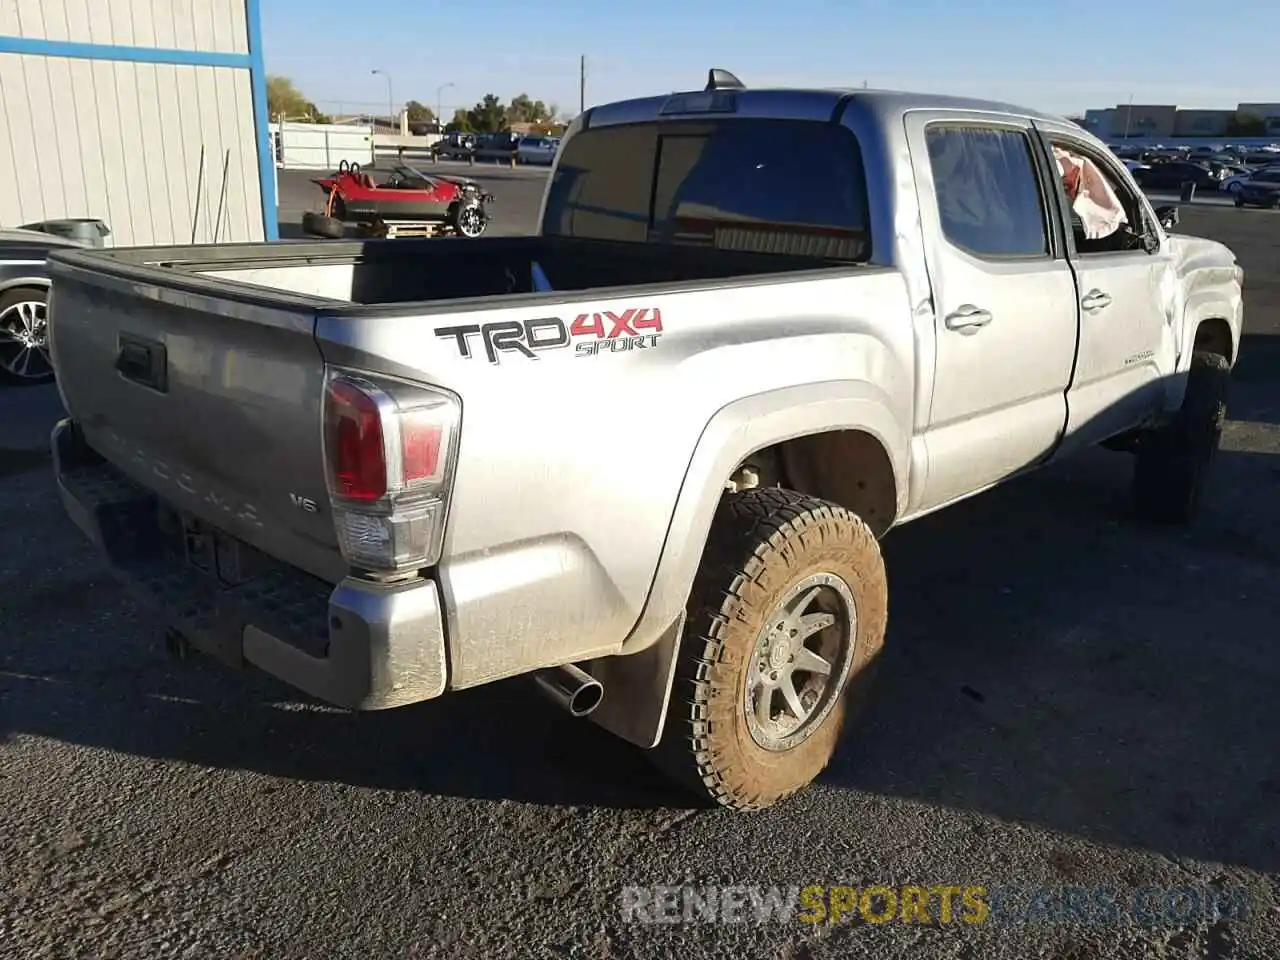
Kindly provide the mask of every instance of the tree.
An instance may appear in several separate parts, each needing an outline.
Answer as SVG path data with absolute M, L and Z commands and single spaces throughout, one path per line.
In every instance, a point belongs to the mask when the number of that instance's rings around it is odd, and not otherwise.
M 1249 113 L 1243 113 L 1229 119 L 1226 125 L 1226 135 L 1244 137 L 1258 137 L 1267 135 L 1266 122 L 1262 117 Z
M 501 130 L 505 127 L 507 120 L 507 111 L 498 97 L 493 94 L 486 94 L 483 99 L 467 112 L 467 119 L 470 130 L 477 132 L 496 132 Z
M 472 132 L 472 128 L 470 122 L 469 111 L 464 108 L 457 108 L 454 113 L 453 119 L 445 126 L 445 132 L 450 133 L 460 132 L 458 133 Z
M 433 110 L 420 102 L 415 100 L 411 100 L 406 103 L 405 108 L 408 121 L 412 124 L 429 124 L 434 123 L 436 118 Z
M 541 100 L 532 101 L 527 94 L 521 93 L 512 99 L 506 110 L 506 117 L 509 124 L 541 123 L 550 119 L 552 114 Z
M 314 103 L 306 99 L 290 79 L 282 76 L 269 76 L 267 81 L 268 109 L 271 120 L 307 120 L 317 123 L 328 123 L 330 118 L 320 112 Z
M 417 100 L 411 100 L 406 103 L 405 108 L 406 117 L 410 133 L 417 135 L 436 131 L 436 117 L 434 111 Z

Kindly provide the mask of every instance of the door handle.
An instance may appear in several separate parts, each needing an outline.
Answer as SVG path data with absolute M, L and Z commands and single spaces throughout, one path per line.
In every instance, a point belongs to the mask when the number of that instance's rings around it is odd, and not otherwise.
M 966 303 L 945 317 L 944 321 L 948 329 L 957 331 L 967 335 L 971 335 L 991 322 L 993 318 L 992 314 L 988 311 Z
M 1106 293 L 1095 288 L 1088 293 L 1081 301 L 1083 309 L 1090 311 L 1103 309 L 1111 304 L 1111 297 Z

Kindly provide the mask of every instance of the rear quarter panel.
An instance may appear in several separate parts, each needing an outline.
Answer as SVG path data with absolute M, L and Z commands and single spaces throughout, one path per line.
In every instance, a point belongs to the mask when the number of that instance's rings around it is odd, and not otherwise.
M 448 610 L 452 687 L 467 687 L 543 666 L 616 652 L 641 618 L 663 550 L 700 555 L 701 538 L 666 544 L 677 502 L 684 494 L 706 501 L 704 486 L 722 487 L 726 475 L 689 473 L 702 437 L 717 413 L 746 398 L 764 396 L 751 408 L 763 418 L 771 412 L 770 393 L 782 404 L 794 402 L 796 385 L 824 384 L 825 397 L 864 396 L 870 383 L 887 418 L 910 434 L 913 389 L 911 316 L 903 278 L 890 269 L 863 268 L 837 274 L 807 275 L 682 292 L 637 292 L 634 296 L 556 299 L 454 313 L 369 319 L 321 315 L 316 333 L 327 362 L 444 386 L 463 398 L 460 449 L 440 580 Z M 650 346 L 620 351 L 577 346 L 597 339 L 593 333 L 575 337 L 566 348 L 540 351 L 535 359 L 508 351 L 491 363 L 475 338 L 471 357 L 462 356 L 455 338 L 437 332 L 456 325 L 558 317 L 569 327 L 577 315 L 638 310 L 661 311 L 662 330 Z M 841 424 L 822 424 L 823 404 L 808 409 L 807 432 Z M 907 443 L 891 450 L 904 474 Z M 755 448 L 781 438 L 752 435 Z M 698 523 L 678 527 L 686 536 Z M 604 316 L 606 335 L 615 323 Z

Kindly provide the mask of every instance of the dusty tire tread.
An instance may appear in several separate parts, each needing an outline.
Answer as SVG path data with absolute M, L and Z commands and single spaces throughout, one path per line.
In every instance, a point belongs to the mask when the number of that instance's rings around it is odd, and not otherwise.
M 735 612 L 752 609 L 744 589 L 749 582 L 758 585 L 771 554 L 783 554 L 796 542 L 820 535 L 819 529 L 833 524 L 846 527 L 855 535 L 850 550 L 878 549 L 876 538 L 863 521 L 844 507 L 784 488 L 759 488 L 724 497 L 719 505 L 692 590 L 687 623 L 669 709 L 666 733 L 653 758 L 663 770 L 718 805 L 739 810 L 761 809 L 802 790 L 804 783 L 768 797 L 733 790 L 725 780 L 726 768 L 713 747 L 709 707 L 714 686 L 710 674 L 724 659 L 727 629 Z

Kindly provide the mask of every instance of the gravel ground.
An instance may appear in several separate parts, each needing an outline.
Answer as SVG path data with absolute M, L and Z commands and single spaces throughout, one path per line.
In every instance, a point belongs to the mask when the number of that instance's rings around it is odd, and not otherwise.
M 1247 267 L 1248 332 L 1209 519 L 1195 535 L 1147 531 L 1127 521 L 1120 504 L 1130 464 L 1122 454 L 1093 453 L 897 530 L 884 543 L 892 581 L 890 637 L 875 703 L 818 785 L 781 807 L 752 817 L 692 809 L 629 748 L 547 706 L 518 680 L 387 713 L 355 716 L 313 705 L 263 676 L 165 658 L 157 624 L 116 586 L 57 504 L 42 453 L 0 452 L 0 660 L 0 957 L 489 957 L 964 958 L 968 960 L 1124 958 L 1277 958 L 1280 948 L 1280 744 L 1273 707 L 1280 671 L 1275 625 L 1280 619 L 1280 233 L 1271 214 L 1191 209 L 1183 228 L 1231 242 Z M 619 906 L 627 886 L 680 884 L 789 885 L 1173 888 L 1247 892 L 1249 915 L 1161 925 L 1141 916 L 1117 923 L 1017 922 L 874 924 L 855 916 L 818 927 L 800 922 L 657 924 L 627 922 Z M 0 447 L 35 446 L 57 409 L 52 390 L 7 391 Z M 541 179 L 495 172 L 493 186 L 511 231 L 530 227 Z M 24 411 L 44 423 L 13 427 Z

